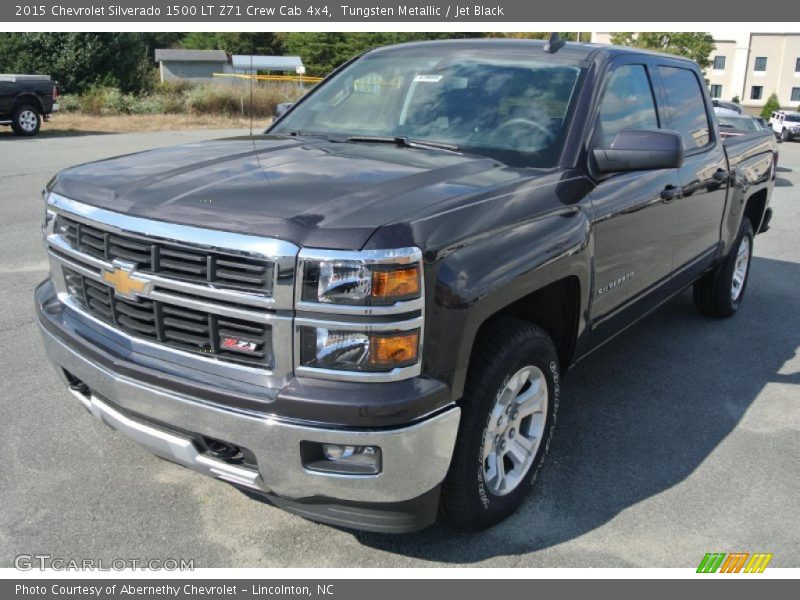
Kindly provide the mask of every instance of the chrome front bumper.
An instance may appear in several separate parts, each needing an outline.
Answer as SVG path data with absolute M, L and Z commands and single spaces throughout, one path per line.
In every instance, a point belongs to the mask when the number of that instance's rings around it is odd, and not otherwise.
M 347 430 L 320 428 L 228 409 L 128 378 L 91 361 L 52 333 L 40 321 L 40 328 L 48 355 L 67 384 L 66 371 L 86 385 L 90 391 L 70 390 L 91 413 L 156 454 L 204 474 L 258 491 L 291 499 L 319 497 L 356 502 L 395 503 L 414 499 L 437 487 L 446 475 L 454 447 L 461 409 L 453 407 L 415 424 L 390 430 Z M 303 465 L 300 453 L 300 441 L 354 445 L 373 445 L 382 449 L 382 471 L 376 475 L 336 475 L 307 470 Z M 257 466 L 252 468 L 228 463 L 201 452 L 185 432 L 221 440 L 252 451 Z

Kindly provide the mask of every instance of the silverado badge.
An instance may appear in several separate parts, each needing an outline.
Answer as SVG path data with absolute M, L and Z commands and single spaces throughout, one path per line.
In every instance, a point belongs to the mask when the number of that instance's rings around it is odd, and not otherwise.
M 146 295 L 152 286 L 152 282 L 146 279 L 136 276 L 135 271 L 136 265 L 122 261 L 114 260 L 112 266 L 112 270 L 102 269 L 102 279 L 114 289 L 116 295 L 129 299 L 135 299 L 139 296 Z

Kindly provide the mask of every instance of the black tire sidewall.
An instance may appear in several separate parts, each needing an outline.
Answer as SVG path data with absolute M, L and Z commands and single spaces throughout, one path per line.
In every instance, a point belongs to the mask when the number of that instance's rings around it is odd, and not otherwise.
M 35 107 L 28 105 L 21 105 L 14 109 L 12 117 L 12 129 L 17 135 L 24 136 L 33 136 L 39 133 L 41 125 L 42 118 L 40 113 Z M 18 121 L 21 114 L 28 110 L 29 110 L 35 113 L 37 117 L 37 125 L 35 131 L 26 131 L 20 126 Z
M 748 218 L 744 218 L 741 223 L 735 246 L 731 251 L 725 271 L 725 282 L 730 290 L 732 286 L 733 276 L 735 269 L 737 255 L 743 239 L 747 236 L 749 243 L 749 251 L 747 268 L 742 288 L 736 300 L 730 299 L 730 307 L 732 312 L 737 311 L 745 295 L 750 275 L 750 271 L 753 254 L 753 248 L 754 236 L 753 227 Z
M 464 485 L 471 511 L 476 516 L 476 527 L 482 528 L 495 524 L 512 513 L 524 500 L 542 465 L 553 435 L 560 396 L 560 374 L 557 359 L 551 348 L 541 338 L 530 338 L 525 345 L 508 351 L 508 359 L 502 362 L 507 366 L 494 374 L 485 389 L 492 391 L 481 404 L 475 419 L 467 448 L 467 480 Z M 484 462 L 483 447 L 491 412 L 497 397 L 512 376 L 520 369 L 533 364 L 545 374 L 548 390 L 548 407 L 542 441 L 530 469 L 516 489 L 502 496 L 493 495 L 484 482 L 483 466 Z

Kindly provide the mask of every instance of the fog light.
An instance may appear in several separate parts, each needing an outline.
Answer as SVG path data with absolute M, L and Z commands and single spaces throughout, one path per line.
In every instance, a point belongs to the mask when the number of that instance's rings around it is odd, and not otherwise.
M 332 444 L 323 444 L 322 447 L 325 458 L 330 461 L 333 461 L 351 458 L 356 452 L 356 446 L 344 446 Z
M 307 442 L 301 442 L 301 456 L 305 467 L 311 470 L 330 473 L 360 475 L 372 475 L 380 473 L 382 456 L 381 449 L 376 446 L 362 446 Z

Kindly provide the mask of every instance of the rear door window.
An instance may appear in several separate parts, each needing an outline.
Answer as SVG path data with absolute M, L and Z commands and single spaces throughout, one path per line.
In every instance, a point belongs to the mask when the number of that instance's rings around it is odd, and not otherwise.
M 700 83 L 692 70 L 661 65 L 658 70 L 664 85 L 666 108 L 672 127 L 682 135 L 687 152 L 707 146 L 711 143 L 711 129 Z

